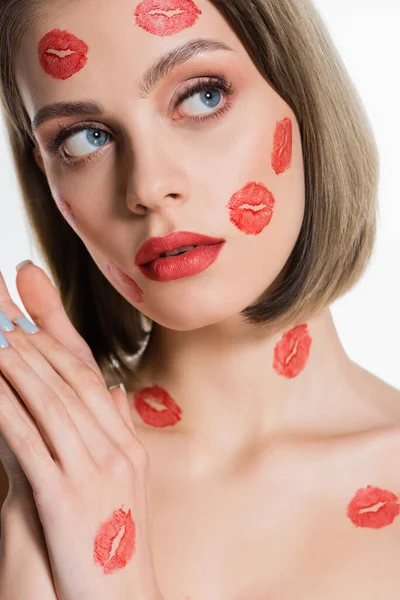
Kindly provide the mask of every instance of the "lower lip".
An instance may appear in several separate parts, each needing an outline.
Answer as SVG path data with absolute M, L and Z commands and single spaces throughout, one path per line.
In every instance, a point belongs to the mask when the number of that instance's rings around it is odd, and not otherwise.
M 109 520 L 102 524 L 96 536 L 94 544 L 94 556 L 95 562 L 103 567 L 105 574 L 109 574 L 124 567 L 133 555 L 135 551 L 136 529 L 131 515 L 131 511 L 126 512 L 121 508 L 113 512 L 112 516 Z M 114 555 L 110 559 L 113 543 L 119 533 L 124 527 L 124 533 L 120 540 L 118 547 L 115 551 Z
M 38 48 L 40 63 L 47 74 L 56 79 L 65 80 L 77 73 L 85 66 L 87 59 L 88 46 L 84 41 L 64 30 L 55 29 L 51 31 L 43 37 L 39 43 Z M 62 57 L 48 50 L 55 50 L 61 52 L 71 51 L 73 53 Z
M 180 255 L 155 259 L 147 265 L 143 265 L 138 267 L 145 276 L 153 281 L 164 282 L 183 278 L 201 273 L 213 264 L 216 260 L 225 242 L 212 245 L 200 246 Z
M 162 36 L 166 36 L 173 35 L 185 29 L 194 25 L 201 12 L 197 7 L 192 0 L 156 0 L 143 0 L 138 6 L 135 13 L 137 25 L 148 32 L 155 35 Z M 163 14 L 150 14 L 154 10 L 166 12 L 180 10 L 183 12 L 170 16 Z
M 369 485 L 367 488 L 358 490 L 358 491 L 349 505 L 347 511 L 347 515 L 351 520 L 355 526 L 369 528 L 378 529 L 392 524 L 394 520 L 400 513 L 399 498 L 392 492 Z M 362 513 L 359 511 L 371 508 L 379 503 L 386 503 L 376 511 L 369 511 Z

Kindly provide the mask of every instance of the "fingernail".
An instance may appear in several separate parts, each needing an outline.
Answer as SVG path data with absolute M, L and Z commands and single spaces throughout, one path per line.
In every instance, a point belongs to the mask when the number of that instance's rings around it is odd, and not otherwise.
M 20 327 L 27 333 L 35 333 L 39 331 L 39 329 L 34 323 L 29 320 L 24 316 L 20 316 L 13 319 L 12 322 Z
M 14 327 L 7 317 L 3 311 L 0 311 L 0 330 L 3 331 L 9 332 L 14 330 Z
M 1 332 L 0 334 L 0 348 L 5 348 L 9 346 L 9 344 L 7 340 L 3 334 Z
M 33 264 L 33 262 L 32 261 L 28 259 L 29 260 L 25 260 L 16 265 L 16 271 L 18 271 L 24 266 L 28 264 Z

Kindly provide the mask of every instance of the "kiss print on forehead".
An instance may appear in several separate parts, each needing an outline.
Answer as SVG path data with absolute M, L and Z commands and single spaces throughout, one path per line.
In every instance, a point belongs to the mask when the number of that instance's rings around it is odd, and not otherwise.
M 104 574 L 110 574 L 119 569 L 124 568 L 135 552 L 136 536 L 136 528 L 130 511 L 124 511 L 122 507 L 113 512 L 112 516 L 100 526 L 94 542 L 94 549 L 93 556 L 95 563 L 103 567 Z M 123 528 L 125 530 L 112 557 L 111 555 L 113 543 Z
M 256 235 L 262 232 L 270 222 L 273 215 L 273 211 L 275 204 L 275 199 L 271 192 L 261 183 L 251 182 L 234 194 L 227 205 L 230 211 L 230 221 L 241 231 L 249 235 Z
M 201 11 L 192 0 L 143 0 L 137 7 L 135 12 L 136 24 L 143 29 L 152 34 L 160 36 L 168 36 L 173 35 L 185 29 L 193 26 L 201 13 Z
M 107 271 L 113 281 L 117 284 L 123 284 L 124 288 L 133 301 L 139 304 L 144 302 L 144 294 L 142 289 L 125 273 L 115 264 L 109 261 L 106 266 Z
M 302 324 L 295 327 L 284 334 L 279 342 L 275 345 L 274 352 L 273 367 L 277 374 L 289 378 L 294 378 L 303 370 L 307 362 L 309 356 L 312 339 L 308 332 L 308 328 L 307 324 Z
M 399 498 L 392 492 L 370 485 L 366 488 L 362 488 L 358 490 L 347 508 L 347 515 L 354 525 L 358 527 L 377 529 L 390 525 L 400 513 L 400 509 Z M 377 510 L 372 509 L 379 504 L 383 505 Z
M 78 72 L 85 66 L 87 59 L 88 45 L 82 40 L 65 30 L 53 29 L 40 40 L 38 47 L 39 61 L 45 72 L 52 77 L 56 79 L 64 80 L 69 78 Z M 63 57 L 55 53 L 63 53 Z
M 182 411 L 165 389 L 155 385 L 144 388 L 134 395 L 134 404 L 137 411 L 145 423 L 154 427 L 159 428 L 175 425 L 181 420 Z M 158 404 L 166 409 L 159 410 L 151 406 L 146 400 L 148 398 L 153 400 Z
M 274 148 L 272 154 L 272 166 L 276 174 L 280 174 L 286 171 L 291 165 L 293 143 L 292 122 L 290 118 L 286 118 L 277 123 L 274 136 Z

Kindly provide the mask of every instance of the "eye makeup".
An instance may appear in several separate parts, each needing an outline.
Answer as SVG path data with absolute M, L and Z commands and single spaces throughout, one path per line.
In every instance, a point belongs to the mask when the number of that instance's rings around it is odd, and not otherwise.
M 135 12 L 136 24 L 149 33 L 159 36 L 168 36 L 173 35 L 185 29 L 193 26 L 201 13 L 201 11 L 192 0 L 143 0 L 137 7 Z M 170 16 L 164 13 L 176 13 Z
M 56 79 L 64 80 L 69 78 L 78 72 L 85 66 L 87 59 L 88 45 L 82 40 L 65 30 L 53 29 L 40 40 L 38 47 L 39 62 L 46 73 Z M 62 57 L 54 52 L 69 52 L 71 53 Z

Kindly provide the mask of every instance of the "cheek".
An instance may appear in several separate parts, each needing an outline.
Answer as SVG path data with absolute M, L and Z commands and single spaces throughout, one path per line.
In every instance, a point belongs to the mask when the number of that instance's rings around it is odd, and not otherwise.
M 42 67 L 47 74 L 55 79 L 64 80 L 69 78 L 81 70 L 86 65 L 88 48 L 87 44 L 82 40 L 65 30 L 53 29 L 40 40 L 38 47 L 39 60 Z
M 185 29 L 193 26 L 196 22 L 201 12 L 200 10 L 192 0 L 143 0 L 137 7 L 135 12 L 136 24 L 141 28 L 151 34 L 159 36 L 168 36 L 173 35 Z
M 279 375 L 290 379 L 296 377 L 305 367 L 308 361 L 312 340 L 308 332 L 308 328 L 307 324 L 302 324 L 292 329 L 285 333 L 280 341 L 276 345 L 274 349 L 273 366 L 275 372 Z
M 144 295 L 143 291 L 134 280 L 133 280 L 116 265 L 112 262 L 108 262 L 106 266 L 107 273 L 112 281 L 117 285 L 122 285 L 124 291 L 128 297 L 132 299 L 133 302 L 140 304 L 144 302 Z
M 77 223 L 75 215 L 72 208 L 70 204 L 65 197 L 58 194 L 53 194 L 54 199 L 58 208 L 65 219 L 74 230 L 78 229 L 77 228 Z
M 354 496 L 347 508 L 347 516 L 356 527 L 379 529 L 392 524 L 394 520 L 400 513 L 400 506 L 398 497 L 393 493 L 387 490 L 368 485 L 367 488 L 359 489 Z M 378 504 L 383 504 L 377 511 L 376 508 Z
M 144 422 L 149 425 L 158 428 L 162 428 L 175 425 L 181 420 L 182 410 L 164 388 L 154 385 L 143 389 L 133 395 L 134 404 L 137 411 Z M 149 404 L 149 400 L 154 401 L 160 408 L 155 408 Z

